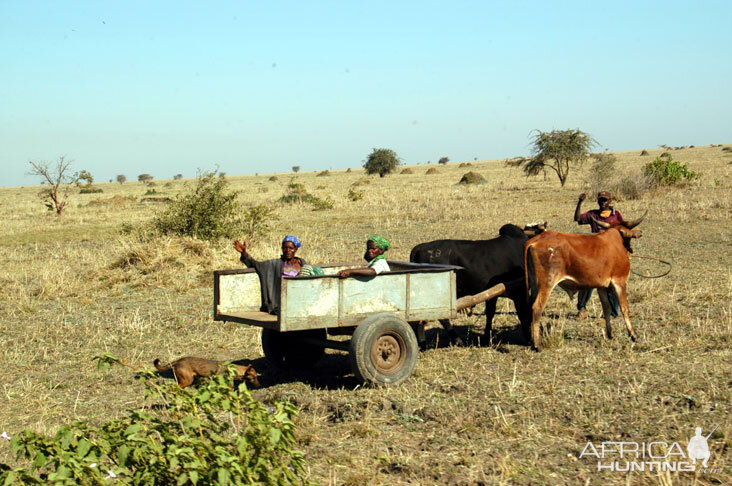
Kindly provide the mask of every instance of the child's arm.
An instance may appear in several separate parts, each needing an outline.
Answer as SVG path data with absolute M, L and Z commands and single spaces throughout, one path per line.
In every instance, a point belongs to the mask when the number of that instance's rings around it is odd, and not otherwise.
M 376 269 L 365 267 L 363 268 L 344 269 L 338 272 L 338 277 L 345 278 L 354 275 L 369 276 L 373 276 L 377 275 Z

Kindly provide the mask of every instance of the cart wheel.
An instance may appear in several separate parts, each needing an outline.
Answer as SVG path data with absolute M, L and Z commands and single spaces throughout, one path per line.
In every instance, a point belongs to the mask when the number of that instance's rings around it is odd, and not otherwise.
M 375 384 L 398 384 L 404 381 L 412 374 L 416 364 L 418 353 L 418 343 L 413 330 L 407 322 L 388 313 L 380 313 L 368 317 L 360 323 L 354 332 L 351 340 L 349 357 L 353 371 L 358 379 L 364 382 Z
M 303 341 L 303 338 L 322 339 L 326 339 L 326 333 L 325 329 L 319 329 L 303 331 L 296 331 L 283 333 L 269 329 L 263 329 L 262 334 L 262 348 L 267 359 L 277 366 L 285 366 L 291 368 L 304 368 L 313 366 L 324 354 L 325 349 L 323 346 Z

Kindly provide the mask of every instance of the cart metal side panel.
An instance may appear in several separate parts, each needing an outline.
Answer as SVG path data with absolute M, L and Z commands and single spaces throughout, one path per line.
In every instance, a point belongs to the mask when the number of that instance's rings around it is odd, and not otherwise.
M 282 324 L 280 330 L 286 331 L 333 327 L 337 326 L 339 298 L 339 285 L 340 279 L 336 277 L 322 277 L 309 279 L 282 279 L 280 320 Z
M 443 272 L 439 273 L 418 273 L 408 274 L 409 280 L 409 310 L 406 321 L 427 320 L 452 317 L 450 311 L 455 309 L 455 294 L 452 290 L 452 281 L 453 272 Z
M 260 281 L 257 273 L 253 271 L 231 274 L 223 274 L 217 273 L 218 283 L 218 294 L 217 311 L 221 314 L 227 314 L 252 311 L 259 311 L 261 304 L 261 300 Z

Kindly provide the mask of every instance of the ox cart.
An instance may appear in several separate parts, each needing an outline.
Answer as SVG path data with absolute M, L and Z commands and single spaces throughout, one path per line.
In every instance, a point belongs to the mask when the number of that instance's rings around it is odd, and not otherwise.
M 462 267 L 449 265 L 423 264 L 389 261 L 391 271 L 372 277 L 338 278 L 338 270 L 360 266 L 356 264 L 323 265 L 325 275 L 282 278 L 279 315 L 260 311 L 260 279 L 253 268 L 214 271 L 214 320 L 234 322 L 262 327 L 262 347 L 266 358 L 278 365 L 300 368 L 311 366 L 323 355 L 326 348 L 347 351 L 353 372 L 360 381 L 375 384 L 396 384 L 408 379 L 415 367 L 420 345 L 424 343 L 424 321 L 454 319 L 460 309 L 472 306 L 499 295 L 505 288 L 499 285 L 477 295 L 456 299 L 456 271 Z M 350 336 L 350 340 L 332 339 L 339 336 Z

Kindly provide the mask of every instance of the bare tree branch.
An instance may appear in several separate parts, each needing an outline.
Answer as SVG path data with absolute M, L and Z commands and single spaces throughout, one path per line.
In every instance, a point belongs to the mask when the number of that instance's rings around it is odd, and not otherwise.
M 56 212 L 57 216 L 61 216 L 62 213 L 67 204 L 67 198 L 72 186 L 79 180 L 79 174 L 70 174 L 72 160 L 67 160 L 64 156 L 60 156 L 58 160 L 53 164 L 46 161 L 38 161 L 40 162 L 29 161 L 31 168 L 28 174 L 38 176 L 42 178 L 41 184 L 50 186 L 42 191 L 38 194 L 48 209 Z

